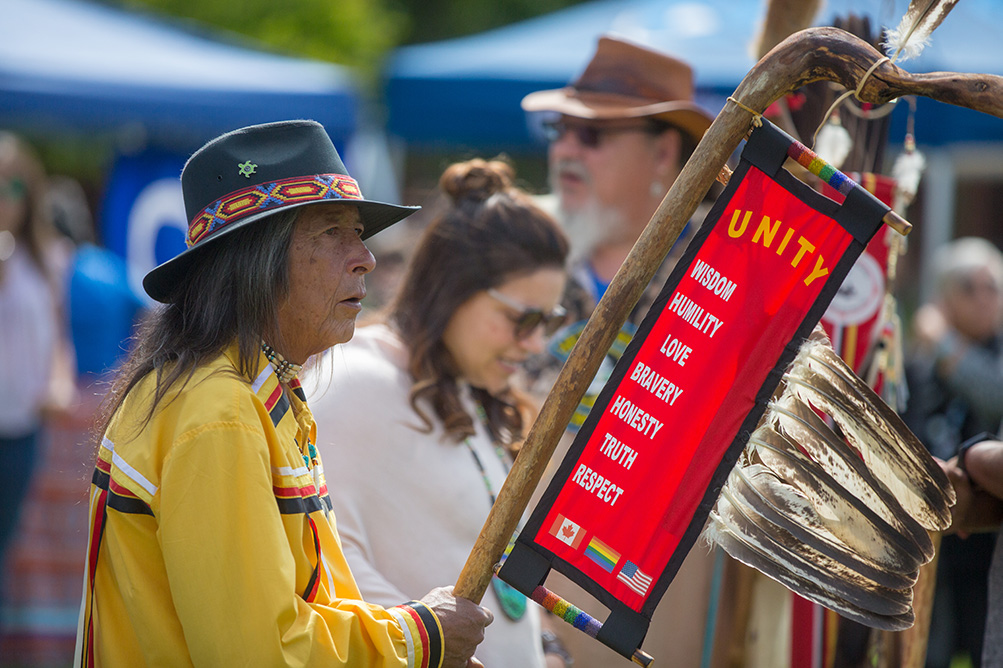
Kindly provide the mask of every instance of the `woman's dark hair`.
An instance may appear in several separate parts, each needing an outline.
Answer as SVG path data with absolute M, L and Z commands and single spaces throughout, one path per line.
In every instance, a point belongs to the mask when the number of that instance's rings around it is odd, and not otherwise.
M 413 256 L 398 292 L 389 309 L 389 324 L 397 330 L 409 351 L 409 371 L 414 381 L 409 398 L 412 406 L 430 432 L 433 423 L 419 403 L 427 401 L 451 438 L 457 441 L 474 434 L 473 418 L 462 407 L 457 381 L 458 369 L 441 339 L 447 325 L 457 308 L 477 293 L 544 268 L 563 269 L 569 242 L 552 217 L 535 205 L 530 196 L 513 185 L 514 172 L 506 162 L 476 159 L 449 166 L 440 179 L 440 187 L 450 200 L 448 208 L 428 226 Z M 475 398 L 484 407 L 492 437 L 507 444 L 522 438 L 521 403 L 511 391 L 499 396 L 474 387 Z
M 119 371 L 105 402 L 98 433 L 104 433 L 110 420 L 129 392 L 150 372 L 157 374 L 154 395 L 144 422 L 149 420 L 169 390 L 180 380 L 183 388 L 198 367 L 213 360 L 235 340 L 238 346 L 238 372 L 255 377 L 262 338 L 266 333 L 277 333 L 278 306 L 288 292 L 288 256 L 293 230 L 300 207 L 279 212 L 231 233 L 200 250 L 201 257 L 174 288 L 167 303 L 153 310 L 138 332 L 132 352 Z M 271 341 L 272 345 L 281 346 L 282 341 Z

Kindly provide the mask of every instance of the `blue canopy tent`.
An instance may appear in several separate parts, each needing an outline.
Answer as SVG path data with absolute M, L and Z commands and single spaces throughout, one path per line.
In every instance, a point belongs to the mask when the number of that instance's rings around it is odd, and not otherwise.
M 140 281 L 147 270 L 183 250 L 187 226 L 178 177 L 187 155 L 211 137 L 248 124 L 307 117 L 321 122 L 340 150 L 356 132 L 358 92 L 347 70 L 337 65 L 262 52 L 233 36 L 207 33 L 192 26 L 83 0 L 3 0 L 0 24 L 0 127 L 17 130 L 46 142 L 69 135 L 107 137 L 120 151 L 107 179 L 99 218 L 103 243 L 126 259 L 131 285 L 141 295 Z
M 178 177 L 187 155 L 210 137 L 246 124 L 303 117 L 321 121 L 337 145 L 344 146 L 356 129 L 358 93 L 346 69 L 334 65 L 262 52 L 234 38 L 215 36 L 181 24 L 82 0 L 0 0 L 0 129 L 13 129 L 40 143 L 55 144 L 79 138 L 115 146 L 121 152 L 106 181 L 100 215 L 104 243 L 127 260 L 129 283 L 141 295 L 140 279 L 148 269 L 184 248 L 185 215 Z M 47 540 L 32 542 L 32 560 L 44 565 L 16 571 L 13 575 L 26 578 L 20 599 L 6 600 L 2 611 L 4 631 L 31 639 L 12 642 L 11 647 L 31 647 L 36 661 L 53 662 L 69 639 L 66 663 L 70 664 L 79 603 L 79 576 L 67 568 L 74 562 L 38 554 L 39 547 L 73 544 L 67 537 L 57 535 Z M 101 326 L 94 339 L 103 342 L 129 326 L 118 280 L 122 263 L 109 261 L 97 265 L 101 274 L 87 302 L 78 302 L 75 287 L 67 298 L 74 307 L 88 305 Z M 91 441 L 89 433 L 75 434 L 63 426 L 54 447 Z M 73 582 L 72 591 L 64 591 L 63 584 Z M 16 655 L 2 657 L 19 664 Z
M 142 128 L 147 139 L 169 146 L 191 148 L 224 131 L 247 124 L 298 117 L 312 118 L 322 123 L 337 144 L 342 144 L 355 129 L 357 94 L 347 71 L 335 65 L 262 52 L 232 39 L 224 42 L 218 34 L 211 36 L 188 26 L 81 0 L 4 0 L 0 34 L 0 125 L 44 132 L 97 132 Z
M 765 13 L 765 3 L 745 0 L 598 0 L 473 36 L 397 49 L 385 71 L 389 132 L 417 149 L 454 146 L 512 150 L 533 148 L 533 134 L 519 105 L 521 98 L 531 91 L 562 86 L 583 70 L 600 34 L 610 32 L 677 55 L 694 65 L 698 101 L 715 114 L 754 63 L 749 46 Z M 1003 73 L 998 37 L 1003 31 L 1003 17 L 997 0 L 969 0 L 959 3 L 933 36 L 932 43 L 920 58 L 903 64 L 911 72 L 945 71 Z M 916 133 L 924 142 L 937 144 L 965 140 L 1003 140 L 1003 123 L 982 114 L 920 99 Z M 881 4 L 882 15 L 876 17 L 874 3 L 830 0 L 818 18 L 827 23 L 835 14 L 864 13 L 880 24 L 896 24 L 908 6 L 906 0 Z

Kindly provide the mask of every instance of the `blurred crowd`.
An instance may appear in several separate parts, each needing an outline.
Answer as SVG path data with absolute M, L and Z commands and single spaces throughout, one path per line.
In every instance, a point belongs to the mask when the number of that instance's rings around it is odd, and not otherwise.
M 19 656 L 16 638 L 33 635 L 32 611 L 64 613 L 72 602 L 66 588 L 69 578 L 80 579 L 86 540 L 81 543 L 82 528 L 65 519 L 87 498 L 86 470 L 93 462 L 92 426 L 104 385 L 127 350 L 129 337 L 142 315 L 146 303 L 128 287 L 124 260 L 97 243 L 91 206 L 80 183 L 69 177 L 48 174 L 37 153 L 24 139 L 10 132 L 0 132 L 0 357 L 0 565 L 0 631 L 4 632 L 3 655 Z M 73 550 L 77 554 L 61 555 L 63 550 Z M 44 489 L 52 492 L 46 503 Z M 45 631 L 43 643 L 51 640 Z

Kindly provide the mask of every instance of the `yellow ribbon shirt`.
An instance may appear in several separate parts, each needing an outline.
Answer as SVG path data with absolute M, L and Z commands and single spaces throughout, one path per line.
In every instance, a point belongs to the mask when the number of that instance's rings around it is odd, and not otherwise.
M 240 376 L 235 345 L 213 362 L 197 370 L 182 390 L 169 393 L 148 422 L 144 422 L 155 389 L 152 373 L 130 390 L 102 439 L 91 486 L 89 542 L 84 594 L 77 637 L 77 666 L 191 665 L 322 666 L 439 668 L 443 654 L 442 628 L 432 611 L 416 600 L 387 609 L 364 602 L 343 555 L 319 457 L 304 456 L 316 440 L 316 426 L 296 381 L 285 392 L 263 354 L 259 357 L 257 378 Z

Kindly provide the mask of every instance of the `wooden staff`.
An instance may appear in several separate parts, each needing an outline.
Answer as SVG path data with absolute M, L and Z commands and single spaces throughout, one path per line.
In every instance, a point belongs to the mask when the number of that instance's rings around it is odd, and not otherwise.
M 913 626 L 895 634 L 898 663 L 894 664 L 903 668 L 924 668 L 933 606 L 937 564 L 939 560 L 939 550 L 942 536 L 940 532 L 930 532 L 935 549 L 935 559 L 921 567 L 918 580 L 914 588 L 914 599 L 913 606 L 916 617 Z
M 500 559 L 566 427 L 627 316 L 728 159 L 750 129 L 751 113 L 728 102 L 705 134 L 612 281 L 581 334 L 542 407 L 459 576 L 454 590 L 455 594 L 479 603 L 490 582 L 494 566 Z M 863 40 L 835 28 L 813 28 L 796 33 L 775 47 L 752 68 L 732 95 L 746 107 L 761 113 L 769 104 L 789 92 L 814 81 L 829 79 L 855 91 L 859 86 L 859 100 L 881 105 L 904 95 L 919 95 L 1003 117 L 1003 77 L 974 74 L 938 73 L 912 75 L 889 63 L 881 54 Z M 869 69 L 882 59 L 868 77 L 860 84 Z

